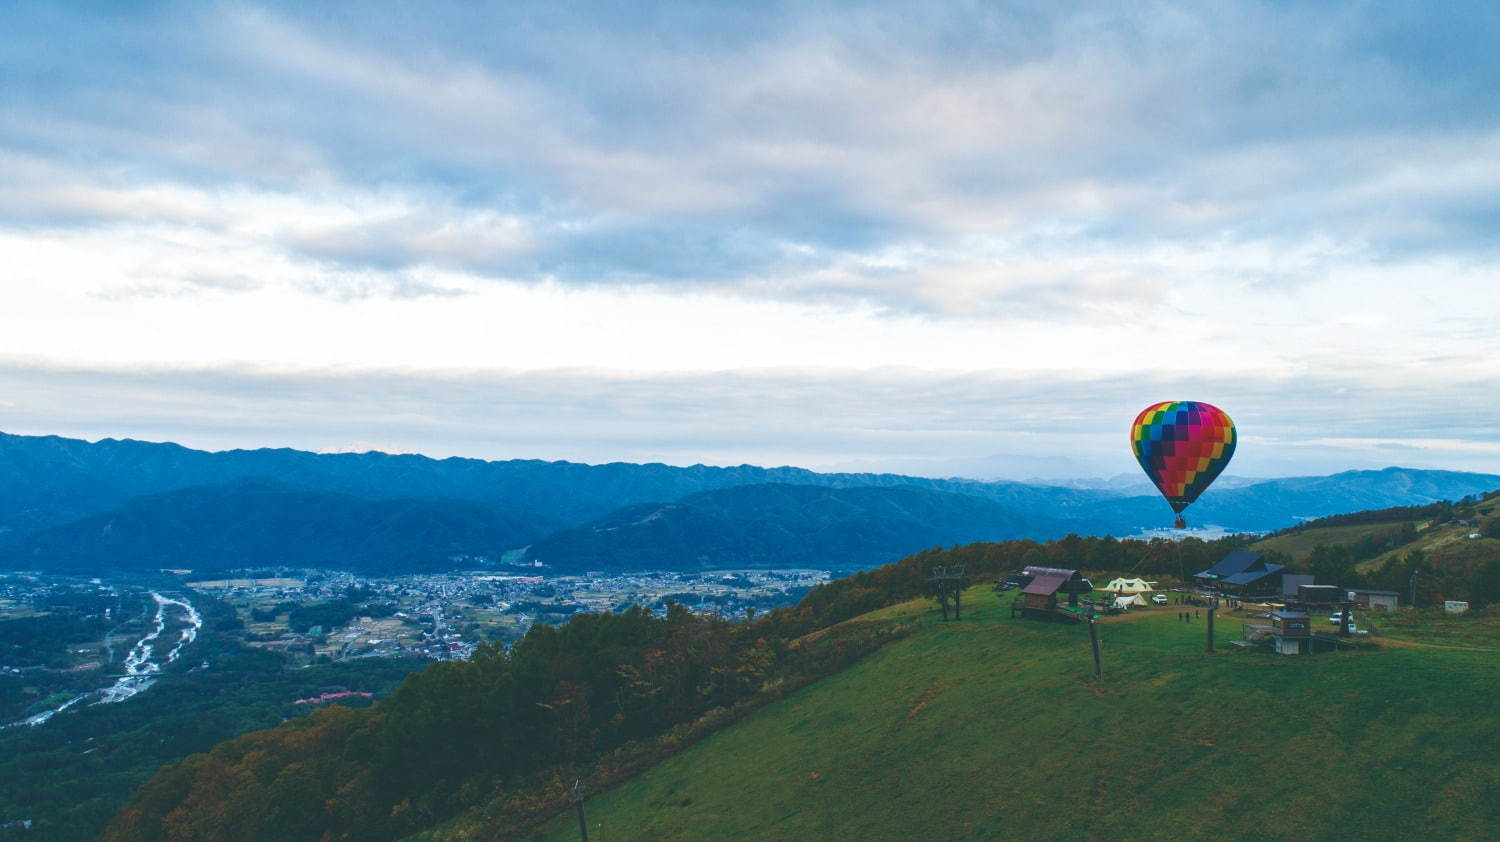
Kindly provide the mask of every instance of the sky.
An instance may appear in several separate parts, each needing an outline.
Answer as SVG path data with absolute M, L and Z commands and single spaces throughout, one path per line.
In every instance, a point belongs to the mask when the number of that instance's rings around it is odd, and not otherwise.
M 1492 3 L 536 3 L 19 3 L 9 6 L 0 45 L 0 431 L 172 441 L 212 449 L 270 446 L 510 458 L 765 465 L 1013 478 L 1106 477 L 1136 472 L 1126 434 L 1137 411 L 1160 400 L 1204 400 L 1227 411 L 1242 436 L 1230 475 L 1283 476 L 1395 465 L 1500 472 L 1500 7 Z

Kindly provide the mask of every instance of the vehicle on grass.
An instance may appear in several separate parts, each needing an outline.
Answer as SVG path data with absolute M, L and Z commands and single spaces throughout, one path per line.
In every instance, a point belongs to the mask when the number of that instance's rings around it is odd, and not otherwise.
M 1168 604 L 1168 598 L 1163 594 L 1154 594 L 1150 599 L 1151 602 L 1158 605 L 1164 605 Z

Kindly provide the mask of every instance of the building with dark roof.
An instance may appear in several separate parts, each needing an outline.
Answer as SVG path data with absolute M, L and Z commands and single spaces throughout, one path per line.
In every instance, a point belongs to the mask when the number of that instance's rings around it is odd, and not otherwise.
M 1028 605 L 1032 605 L 1033 599 L 1047 601 L 1047 607 L 1056 607 L 1056 594 L 1061 593 L 1068 594 L 1070 606 L 1078 603 L 1078 596 L 1092 591 L 1092 584 L 1076 570 L 1069 569 L 1028 566 L 1023 571 L 1033 577 L 1022 591 Z M 1033 607 L 1044 607 L 1040 603 Z
M 1275 597 L 1281 593 L 1283 565 L 1265 561 L 1262 552 L 1236 551 L 1230 553 L 1209 569 L 1195 574 L 1193 578 L 1200 586 L 1212 589 L 1224 594 L 1242 598 L 1265 597 Z
M 1069 606 L 1077 606 L 1079 595 L 1091 592 L 1093 588 L 1091 583 L 1076 570 L 1033 566 L 1027 566 L 1022 574 L 1031 578 L 1022 590 L 1022 604 L 1021 611 L 1024 616 L 1041 619 L 1065 619 L 1076 621 L 1076 617 L 1058 609 L 1058 594 L 1067 594 Z

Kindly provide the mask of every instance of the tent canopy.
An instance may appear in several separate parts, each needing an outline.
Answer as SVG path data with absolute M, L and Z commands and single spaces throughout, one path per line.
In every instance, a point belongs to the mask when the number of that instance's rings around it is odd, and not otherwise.
M 1119 593 L 1141 593 L 1157 590 L 1155 582 L 1148 582 L 1139 578 L 1116 578 L 1109 582 L 1102 590 Z
M 1138 594 L 1126 596 L 1119 596 L 1115 597 L 1114 602 L 1115 607 L 1123 610 L 1133 606 L 1146 606 L 1147 602 Z

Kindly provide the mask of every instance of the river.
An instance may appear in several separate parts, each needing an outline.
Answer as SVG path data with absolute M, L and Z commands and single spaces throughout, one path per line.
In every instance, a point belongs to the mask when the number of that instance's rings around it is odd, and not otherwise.
M 176 661 L 185 647 L 194 641 L 202 625 L 201 615 L 189 601 L 164 596 L 152 590 L 151 595 L 156 604 L 153 626 L 132 648 L 124 660 L 124 675 L 118 676 L 111 685 L 77 695 L 57 707 L 33 715 L 6 726 L 24 725 L 35 726 L 43 724 L 57 714 L 93 696 L 100 697 L 92 704 L 107 704 L 121 702 L 146 690 L 154 683 L 162 668 Z M 177 641 L 164 656 L 159 656 L 156 643 L 168 627 L 169 613 L 176 613 L 179 608 L 184 620 Z

